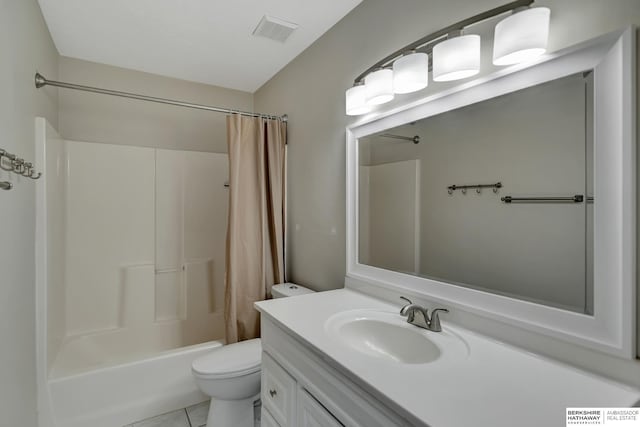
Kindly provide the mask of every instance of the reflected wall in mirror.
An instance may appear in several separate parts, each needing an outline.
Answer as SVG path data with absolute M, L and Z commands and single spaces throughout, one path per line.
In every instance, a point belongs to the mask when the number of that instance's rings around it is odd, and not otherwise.
M 364 264 L 582 313 L 593 314 L 593 72 L 581 72 L 360 138 L 358 142 L 358 262 Z M 466 185 L 488 185 L 480 188 L 459 188 Z M 521 201 L 517 198 L 539 199 Z M 559 197 L 567 200 L 544 199 Z

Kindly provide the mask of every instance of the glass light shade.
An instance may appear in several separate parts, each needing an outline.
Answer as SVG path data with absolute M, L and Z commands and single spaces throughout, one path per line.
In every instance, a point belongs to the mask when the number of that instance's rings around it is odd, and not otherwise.
M 433 80 L 441 82 L 446 81 L 451 81 L 470 77 L 478 73 L 480 69 L 480 35 L 465 35 L 448 39 L 434 46 L 433 51 Z
M 404 56 L 393 62 L 393 88 L 395 93 L 402 94 L 414 92 L 424 88 L 428 85 L 428 73 L 429 61 L 427 53 L 413 53 Z
M 500 66 L 514 64 L 529 61 L 541 55 L 546 52 L 549 31 L 550 9 L 545 7 L 539 7 L 524 10 L 510 15 L 495 26 L 493 57 L 493 63 Z
M 393 71 L 389 69 L 382 69 L 368 74 L 365 78 L 366 102 L 370 105 L 379 105 L 390 101 L 394 98 L 393 85 Z
M 366 102 L 365 85 L 358 85 L 351 88 L 347 90 L 345 95 L 346 101 L 346 114 L 352 116 L 364 114 L 368 113 L 373 108 Z

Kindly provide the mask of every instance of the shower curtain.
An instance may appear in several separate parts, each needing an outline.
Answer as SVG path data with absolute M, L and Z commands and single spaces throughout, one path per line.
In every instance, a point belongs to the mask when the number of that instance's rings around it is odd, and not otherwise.
M 234 114 L 227 117 L 227 132 L 229 159 L 229 209 L 226 248 L 225 300 L 225 324 L 226 340 L 227 344 L 258 337 L 260 332 L 259 315 L 253 306 L 254 302 L 266 299 L 270 294 L 272 285 L 284 282 L 285 181 L 285 160 L 286 124 L 280 120 L 249 117 Z

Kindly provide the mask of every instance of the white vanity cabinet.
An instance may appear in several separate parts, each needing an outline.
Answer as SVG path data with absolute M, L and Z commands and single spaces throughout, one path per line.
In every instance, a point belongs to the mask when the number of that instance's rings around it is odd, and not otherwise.
M 280 328 L 267 317 L 262 316 L 262 380 L 261 391 L 263 427 L 387 427 L 411 425 L 372 396 L 365 390 L 355 384 L 335 369 L 317 353 Z

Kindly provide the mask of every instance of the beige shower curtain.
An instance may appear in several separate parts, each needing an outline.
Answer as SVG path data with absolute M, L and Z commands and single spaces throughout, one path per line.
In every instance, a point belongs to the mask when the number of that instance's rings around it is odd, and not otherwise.
M 230 343 L 258 337 L 260 332 L 259 315 L 253 306 L 254 302 L 266 299 L 270 294 L 272 285 L 284 282 L 285 179 L 285 160 L 286 124 L 280 120 L 270 120 L 233 114 L 227 117 L 227 132 L 229 159 L 229 205 L 226 249 L 225 304 L 226 342 Z

